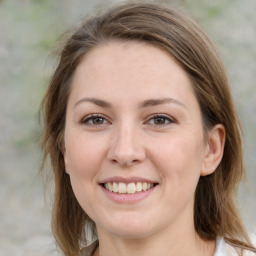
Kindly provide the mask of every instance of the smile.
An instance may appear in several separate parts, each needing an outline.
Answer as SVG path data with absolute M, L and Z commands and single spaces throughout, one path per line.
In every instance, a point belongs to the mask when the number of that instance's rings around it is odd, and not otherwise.
M 135 182 L 127 183 L 127 184 L 123 182 L 106 182 L 108 183 L 104 183 L 103 185 L 108 191 L 121 194 L 132 194 L 140 192 L 149 190 L 150 189 L 154 186 L 154 183 L 142 182 Z

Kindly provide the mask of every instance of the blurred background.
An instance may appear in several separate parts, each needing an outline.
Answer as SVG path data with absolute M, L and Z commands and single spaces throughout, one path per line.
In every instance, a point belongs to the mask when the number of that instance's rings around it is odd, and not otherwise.
M 104 9 L 111 3 L 116 1 L 82 0 L 0 0 L 0 256 L 43 256 L 58 255 L 55 247 L 50 228 L 50 204 L 44 206 L 44 195 L 42 182 L 38 174 L 41 156 L 38 143 L 41 131 L 38 120 L 38 108 L 49 78 L 54 66 L 54 62 L 49 53 L 60 34 L 72 26 L 77 25 L 86 14 L 99 9 Z M 256 0 L 250 0 L 178 0 L 176 1 L 161 1 L 175 5 L 180 6 L 188 11 L 206 31 L 216 45 L 227 69 L 232 85 L 232 91 L 244 129 L 245 145 L 245 157 L 248 174 L 248 183 L 241 186 L 238 198 L 241 211 L 246 225 L 250 231 L 256 232 L 256 156 L 256 85 Z

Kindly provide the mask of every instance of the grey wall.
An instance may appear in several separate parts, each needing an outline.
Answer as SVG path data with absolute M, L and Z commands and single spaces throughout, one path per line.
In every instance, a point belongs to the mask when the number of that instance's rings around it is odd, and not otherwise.
M 0 5 L 0 256 L 42 255 L 54 255 L 54 245 L 50 230 L 50 207 L 44 207 L 42 183 L 38 175 L 38 171 L 40 163 L 40 152 L 38 148 L 38 140 L 40 133 L 37 117 L 37 111 L 51 71 L 53 63 L 48 54 L 59 34 L 71 25 L 75 25 L 84 14 L 104 3 L 103 9 L 108 5 L 110 1 L 60 0 L 36 0 L 1 0 Z M 245 157 L 248 171 L 249 183 L 249 191 L 243 186 L 240 191 L 239 200 L 244 219 L 250 230 L 256 232 L 256 200 L 256 156 L 256 89 L 255 85 L 256 75 L 256 15 L 256 0 L 224 0 L 220 1 L 202 0 L 192 1 L 166 1 L 181 5 L 188 10 L 206 30 L 217 46 L 226 66 L 232 85 L 233 93 L 244 128 L 245 142 Z

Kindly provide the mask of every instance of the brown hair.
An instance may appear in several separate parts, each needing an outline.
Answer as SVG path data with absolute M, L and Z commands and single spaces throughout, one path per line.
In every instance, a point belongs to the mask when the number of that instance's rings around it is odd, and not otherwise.
M 84 226 L 89 228 L 91 232 L 96 233 L 95 224 L 85 213 L 77 201 L 71 187 L 69 176 L 65 174 L 65 169 L 62 148 L 65 125 L 66 108 L 73 75 L 76 68 L 83 57 L 93 48 L 112 40 L 145 42 L 165 50 L 171 54 L 186 72 L 190 78 L 198 101 L 200 105 L 205 130 L 211 129 L 215 124 L 223 124 L 226 131 L 226 141 L 222 160 L 215 172 L 208 176 L 200 177 L 195 196 L 194 215 L 194 222 L 195 228 L 200 237 L 207 240 L 216 239 L 217 236 L 223 236 L 227 242 L 236 248 L 242 255 L 242 249 L 256 250 L 251 244 L 238 212 L 234 199 L 239 184 L 245 172 L 244 168 L 240 124 L 233 103 L 228 80 L 222 63 L 213 45 L 200 27 L 183 13 L 160 4 L 148 3 L 140 1 L 139 3 L 125 3 L 113 8 L 102 14 L 91 18 L 84 22 L 72 35 L 66 42 L 60 54 L 59 63 L 53 75 L 47 92 L 43 100 L 41 108 L 44 116 L 45 127 L 42 139 L 42 147 L 44 154 L 43 165 L 49 155 L 50 157 L 54 175 L 55 189 L 52 219 L 53 231 L 57 242 L 65 255 L 74 256 L 79 254 L 79 244 L 88 242 L 88 233 Z

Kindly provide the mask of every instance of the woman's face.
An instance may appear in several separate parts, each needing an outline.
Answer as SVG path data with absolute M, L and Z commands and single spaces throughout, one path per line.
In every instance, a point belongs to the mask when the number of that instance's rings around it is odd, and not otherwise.
M 204 167 L 204 162 L 207 148 L 204 138 L 200 109 L 188 77 L 181 67 L 165 52 L 153 46 L 134 42 L 123 43 L 119 42 L 112 42 L 97 47 L 85 56 L 77 68 L 72 83 L 72 88 L 67 108 L 65 135 L 65 150 L 64 155 L 66 169 L 69 173 L 73 189 L 78 201 L 84 210 L 95 222 L 99 234 L 103 233 L 132 238 L 146 237 L 160 231 L 176 228 L 187 227 L 193 223 L 193 213 L 194 195 L 198 180 Z

